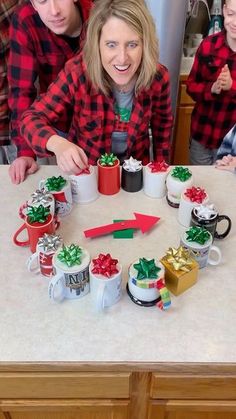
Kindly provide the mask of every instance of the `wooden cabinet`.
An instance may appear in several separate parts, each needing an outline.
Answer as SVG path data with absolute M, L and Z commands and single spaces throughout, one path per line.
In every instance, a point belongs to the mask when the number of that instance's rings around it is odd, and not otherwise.
M 203 374 L 197 376 L 193 375 L 181 374 L 174 375 L 170 374 L 165 375 L 159 374 L 153 374 L 150 393 L 151 399 L 149 407 L 149 419 L 232 419 L 236 419 L 236 375 L 226 377 L 219 375 L 212 376 Z
M 172 153 L 172 157 L 171 162 L 176 165 L 189 165 L 189 146 L 190 130 L 191 116 L 194 105 L 193 101 L 187 93 L 186 90 L 186 82 L 187 76 L 180 76 L 179 90 L 177 107 L 175 125 L 173 141 Z
M 130 388 L 130 373 L 65 373 L 28 372 L 24 373 L 0 373 L 0 408 L 3 412 L 4 418 L 9 419 L 128 419 Z
M 65 371 L 59 366 L 43 366 L 43 372 L 40 366 L 30 366 L 23 370 L 14 372 L 11 365 L 10 371 L 0 371 L 0 419 L 191 419 L 236 419 L 236 365 L 228 365 L 225 369 L 220 366 L 213 367 L 202 365 L 175 364 L 171 365 L 159 364 L 151 364 L 146 370 L 144 365 L 131 365 L 119 365 L 111 371 L 103 372 L 101 366 L 97 367 L 97 371 L 89 371 L 91 366 L 68 366 L 69 371 Z M 104 366 L 105 370 L 109 370 L 109 366 Z M 205 373 L 209 368 L 209 373 Z

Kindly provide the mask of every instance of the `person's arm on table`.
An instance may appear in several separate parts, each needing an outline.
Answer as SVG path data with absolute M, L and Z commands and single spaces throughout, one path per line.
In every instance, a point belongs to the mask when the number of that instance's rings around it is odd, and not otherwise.
M 214 166 L 218 169 L 228 171 L 235 173 L 236 173 L 236 157 L 229 154 L 230 155 L 224 156 L 221 160 L 217 160 L 216 162 L 216 166 Z
M 77 174 L 79 170 L 87 168 L 88 160 L 86 155 L 82 149 L 75 144 L 58 135 L 55 128 L 60 120 L 65 118 L 65 114 L 73 116 L 74 106 L 75 88 L 77 88 L 76 81 L 76 74 L 73 73 L 75 81 L 71 75 L 73 70 L 79 64 L 74 65 L 71 59 L 59 74 L 57 79 L 50 85 L 46 93 L 39 96 L 30 108 L 26 111 L 22 117 L 21 126 L 21 132 L 24 136 L 25 140 L 31 145 L 36 154 L 40 156 L 55 154 L 59 168 L 64 172 L 68 174 Z

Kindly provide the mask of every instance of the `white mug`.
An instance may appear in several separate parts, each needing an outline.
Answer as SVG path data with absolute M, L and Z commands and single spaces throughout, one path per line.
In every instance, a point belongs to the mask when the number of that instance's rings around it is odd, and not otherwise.
M 157 299 L 161 295 L 157 286 L 157 282 L 161 280 L 164 282 L 164 267 L 158 260 L 154 260 L 156 265 L 160 270 L 157 274 L 157 279 L 147 279 L 142 281 L 137 279 L 137 271 L 134 267 L 134 263 L 138 263 L 138 260 L 131 264 L 128 270 L 129 279 L 128 280 L 128 284 L 129 290 L 133 297 L 141 301 L 146 302 L 151 302 Z M 142 284 L 143 281 L 143 286 Z
M 50 191 L 53 196 L 54 196 L 55 202 L 55 210 L 56 214 L 62 217 L 67 215 L 71 212 L 72 208 L 72 197 L 71 184 L 69 179 L 67 179 L 66 182 L 65 186 L 59 191 Z M 46 181 L 47 180 L 43 179 L 39 182 L 39 187 L 40 189 L 44 188 L 47 189 L 46 185 Z
M 179 223 L 185 227 L 190 227 L 191 223 L 191 217 L 192 211 L 195 206 L 199 205 L 199 203 L 195 201 L 196 202 L 191 201 L 185 194 L 185 193 L 188 188 L 183 191 L 182 191 L 181 195 L 180 204 L 178 210 L 178 219 Z M 204 205 L 209 201 L 209 197 L 206 193 L 206 197 L 202 200 L 201 204 Z
M 143 171 L 143 190 L 146 195 L 152 198 L 163 198 L 166 194 L 166 180 L 168 173 L 168 169 L 164 172 L 152 172 L 151 168 L 149 163 L 148 165 L 144 166 Z
M 91 202 L 97 199 L 98 197 L 98 193 L 97 178 L 94 166 L 89 166 L 89 169 L 90 173 L 82 173 L 78 175 L 70 175 L 71 186 L 72 192 L 72 198 L 75 203 L 84 204 Z
M 78 299 L 84 296 L 88 293 L 90 289 L 89 282 L 89 270 L 90 256 L 86 249 L 82 249 L 81 263 L 71 267 L 67 266 L 56 257 L 60 250 L 55 253 L 53 257 L 53 265 L 56 271 L 56 274 L 49 284 L 48 290 L 49 298 L 57 302 L 61 302 L 64 298 L 69 299 Z
M 122 293 L 121 287 L 122 279 L 122 266 L 119 264 L 117 265 L 118 273 L 116 273 L 110 277 L 105 277 L 99 274 L 92 273 L 93 263 L 92 265 L 92 261 L 89 267 L 90 288 L 93 301 L 97 310 L 100 311 L 115 304 L 120 300 Z
M 181 195 L 182 191 L 192 186 L 193 182 L 193 176 L 189 177 L 186 181 L 181 181 L 180 179 L 173 176 L 172 175 L 174 169 L 170 171 L 168 175 L 166 180 L 167 192 L 167 200 L 169 204 L 170 205 L 177 208 L 179 207 Z
M 36 249 L 36 252 L 31 255 L 26 262 L 27 268 L 30 272 L 36 274 L 40 274 L 47 277 L 52 277 L 54 274 L 54 269 L 52 259 L 56 251 L 60 248 L 62 244 L 62 240 L 60 236 L 56 235 L 49 235 L 45 234 L 44 236 L 39 239 Z
M 189 249 L 192 253 L 193 258 L 194 258 L 199 265 L 200 269 L 205 267 L 208 265 L 207 264 L 215 266 L 219 264 L 221 262 L 222 256 L 220 249 L 216 246 L 212 245 L 213 239 L 211 233 L 209 233 L 210 237 L 208 241 L 204 244 L 202 245 L 196 242 L 192 242 L 187 240 L 187 232 L 183 232 L 180 242 L 180 243 L 184 248 Z

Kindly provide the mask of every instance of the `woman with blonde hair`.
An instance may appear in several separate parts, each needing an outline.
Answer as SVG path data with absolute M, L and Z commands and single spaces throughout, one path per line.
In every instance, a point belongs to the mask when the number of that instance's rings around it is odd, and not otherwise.
M 87 30 L 87 37 L 82 53 L 70 60 L 46 93 L 40 96 L 23 116 L 21 132 L 38 155 L 55 154 L 59 168 L 66 173 L 75 173 L 91 164 L 95 164 L 101 154 L 113 152 L 122 161 L 131 156 L 146 163 L 150 160 L 150 152 L 149 127 L 152 133 L 153 155 L 156 160 L 168 160 L 173 119 L 171 113 L 169 75 L 167 69 L 158 62 L 158 46 L 153 19 L 144 1 L 130 0 L 97 0 L 90 14 Z M 68 114 L 71 116 L 71 124 L 68 130 L 67 140 L 56 134 L 57 123 Z

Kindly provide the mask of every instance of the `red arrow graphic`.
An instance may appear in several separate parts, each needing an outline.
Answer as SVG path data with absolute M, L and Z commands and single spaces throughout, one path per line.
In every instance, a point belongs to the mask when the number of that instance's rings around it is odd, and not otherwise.
M 131 220 L 126 220 L 119 222 L 114 223 L 105 225 L 103 226 L 97 227 L 87 230 L 84 231 L 85 237 L 90 238 L 111 233 L 115 231 L 123 230 L 131 228 L 138 229 L 139 229 L 144 233 L 146 232 L 154 226 L 160 219 L 159 217 L 152 216 L 138 213 L 134 213 L 135 217 L 135 219 Z

